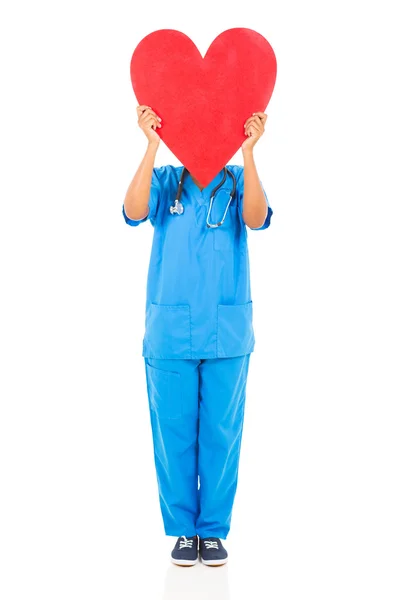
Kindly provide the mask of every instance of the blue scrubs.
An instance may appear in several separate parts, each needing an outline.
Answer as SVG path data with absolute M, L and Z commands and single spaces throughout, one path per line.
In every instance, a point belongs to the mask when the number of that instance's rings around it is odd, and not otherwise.
M 142 354 L 145 360 L 147 384 L 160 502 L 166 534 L 226 538 L 229 531 L 232 507 L 236 490 L 241 437 L 242 433 L 246 382 L 250 356 L 255 344 L 252 320 L 252 306 L 246 226 L 242 218 L 244 183 L 244 171 L 241 165 L 226 165 L 237 179 L 237 190 L 222 226 L 214 229 L 205 226 L 211 191 L 223 178 L 223 170 L 201 191 L 186 172 L 181 199 L 184 209 L 183 215 L 170 215 L 170 208 L 175 199 L 182 168 L 169 165 L 153 169 L 148 215 L 140 221 L 129 219 L 122 207 L 125 222 L 134 227 L 149 219 L 155 228 L 147 282 L 146 323 Z M 232 186 L 232 179 L 228 176 L 215 197 L 210 217 L 211 224 L 220 221 L 224 213 Z M 260 230 L 268 228 L 273 211 L 268 205 L 268 213 Z

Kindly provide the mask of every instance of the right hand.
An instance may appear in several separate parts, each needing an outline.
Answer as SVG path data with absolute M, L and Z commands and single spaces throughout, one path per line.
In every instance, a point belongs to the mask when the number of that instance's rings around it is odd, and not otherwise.
M 137 107 L 138 122 L 139 126 L 143 131 L 147 138 L 149 142 L 160 142 L 160 137 L 157 132 L 157 128 L 161 127 L 161 120 L 158 116 L 149 106 L 145 105 L 141 105 Z

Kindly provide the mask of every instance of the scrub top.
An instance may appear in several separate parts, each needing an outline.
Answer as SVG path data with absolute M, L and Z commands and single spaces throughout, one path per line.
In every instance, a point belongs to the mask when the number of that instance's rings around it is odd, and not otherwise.
M 154 234 L 148 274 L 145 327 L 142 356 L 157 359 L 203 359 L 233 357 L 251 353 L 254 349 L 253 318 L 247 238 L 247 227 L 242 217 L 244 184 L 244 167 L 237 165 L 226 165 L 236 178 L 237 184 L 236 193 L 230 205 L 224 223 L 218 228 L 207 228 L 206 221 L 211 191 L 223 178 L 223 170 L 201 191 L 187 171 L 184 178 L 181 200 L 185 210 L 182 215 L 170 214 L 170 208 L 174 203 L 183 166 L 167 165 L 153 168 L 148 214 L 143 220 L 132 220 L 127 216 L 123 204 L 122 211 L 127 225 L 136 226 L 149 219 L 154 228 Z M 232 178 L 227 174 L 226 180 L 215 196 L 209 221 L 214 224 L 221 220 L 226 208 L 232 186 Z M 268 211 L 264 224 L 257 230 L 265 230 L 269 225 L 273 212 L 268 203 Z

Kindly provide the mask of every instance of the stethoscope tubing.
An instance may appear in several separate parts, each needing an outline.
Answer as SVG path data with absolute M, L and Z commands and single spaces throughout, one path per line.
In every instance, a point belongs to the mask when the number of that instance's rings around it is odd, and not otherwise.
M 236 179 L 233 173 L 226 167 L 224 167 L 223 179 L 217 184 L 211 192 L 209 207 L 206 219 L 206 224 L 208 228 L 216 228 L 222 225 L 226 217 L 230 204 L 236 192 Z M 232 189 L 230 193 L 230 197 L 221 220 L 217 223 L 210 223 L 210 216 L 216 193 L 222 187 L 226 180 L 227 175 L 228 173 L 232 180 Z M 182 192 L 184 178 L 187 171 L 188 170 L 184 167 L 182 171 L 178 186 L 177 195 L 174 204 L 170 208 L 171 215 L 182 215 L 184 211 L 183 203 L 180 200 Z

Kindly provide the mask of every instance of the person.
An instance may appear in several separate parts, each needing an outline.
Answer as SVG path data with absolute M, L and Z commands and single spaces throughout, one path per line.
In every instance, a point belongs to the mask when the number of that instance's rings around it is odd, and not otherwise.
M 230 165 L 220 171 L 208 185 L 204 186 L 183 166 L 153 166 L 161 139 L 157 131 L 162 125 L 160 117 L 146 104 L 137 107 L 138 123 L 148 140 L 146 152 L 127 190 L 122 209 L 126 223 L 134 227 L 150 219 L 154 231 L 147 283 L 147 294 L 143 350 L 152 436 L 160 505 L 166 536 L 178 536 L 170 558 L 177 565 L 194 565 L 200 558 L 205 565 L 215 566 L 227 563 L 228 553 L 222 542 L 229 534 L 234 498 L 236 493 L 249 360 L 255 344 L 246 229 L 261 230 L 268 228 L 273 213 L 256 169 L 253 148 L 264 132 L 267 115 L 261 111 L 253 114 L 244 122 L 243 165 Z M 176 201 L 179 187 L 180 199 Z

